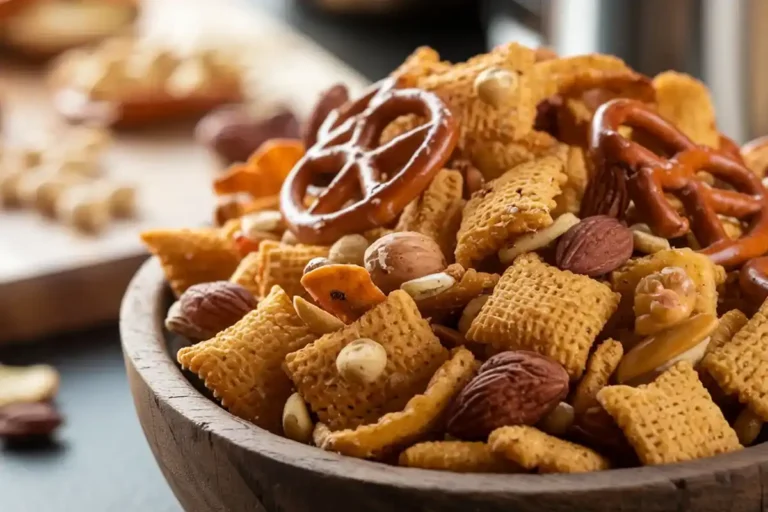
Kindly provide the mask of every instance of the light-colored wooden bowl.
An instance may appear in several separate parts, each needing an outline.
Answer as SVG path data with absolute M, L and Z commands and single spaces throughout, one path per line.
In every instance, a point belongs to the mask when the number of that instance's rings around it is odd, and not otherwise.
M 120 327 L 127 371 L 139 419 L 159 466 L 186 511 L 249 512 L 527 512 L 755 512 L 768 510 L 768 443 L 731 454 L 687 463 L 569 475 L 493 475 L 461 474 L 394 467 L 337 455 L 276 436 L 234 416 L 200 393 L 180 370 L 170 352 L 162 321 L 172 300 L 158 262 L 154 258 L 144 265 L 132 282 L 123 302 Z

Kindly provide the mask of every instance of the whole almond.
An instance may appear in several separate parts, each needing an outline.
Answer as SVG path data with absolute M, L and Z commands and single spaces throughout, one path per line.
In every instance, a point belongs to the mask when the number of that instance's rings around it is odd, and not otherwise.
M 217 281 L 192 286 L 185 291 L 179 299 L 179 311 L 197 331 L 215 334 L 229 327 L 237 322 L 247 313 L 256 307 L 257 301 L 247 289 L 240 285 L 227 281 Z
M 561 269 L 593 277 L 602 275 L 614 270 L 623 264 L 631 257 L 633 250 L 633 234 L 629 229 L 613 217 L 599 215 L 585 218 L 566 232 L 559 240 L 556 251 L 556 264 Z
M 492 431 L 503 426 L 520 425 L 532 425 L 540 421 L 562 401 L 568 393 L 569 377 L 565 369 L 552 359 L 534 352 L 524 351 L 506 351 L 489 358 L 480 368 L 477 376 L 470 381 L 457 397 L 448 414 L 447 432 L 455 437 L 467 440 L 485 440 Z
M 347 88 L 344 84 L 336 84 L 323 92 L 318 99 L 306 123 L 304 132 L 302 137 L 306 148 L 310 148 L 317 142 L 318 136 L 318 132 L 323 123 L 331 112 L 345 104 L 349 99 L 349 92 Z

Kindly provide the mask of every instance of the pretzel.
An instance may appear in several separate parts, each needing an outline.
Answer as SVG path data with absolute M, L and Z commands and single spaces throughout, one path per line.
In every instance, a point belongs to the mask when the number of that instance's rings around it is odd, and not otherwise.
M 458 138 L 458 123 L 437 95 L 417 89 L 397 89 L 398 83 L 392 79 L 387 79 L 373 86 L 363 97 L 331 112 L 320 128 L 316 143 L 296 165 L 287 178 L 281 190 L 281 209 L 290 229 L 303 244 L 328 244 L 347 233 L 358 233 L 390 223 L 404 208 L 424 190 L 451 155 Z M 427 119 L 425 123 L 377 147 L 381 133 L 391 121 L 406 114 L 414 114 Z M 303 204 L 308 187 L 317 184 L 315 178 L 333 176 L 329 184 L 308 208 Z
M 702 248 L 701 252 L 709 256 L 715 263 L 728 267 L 736 267 L 748 260 L 768 252 L 768 194 L 757 176 L 728 154 L 695 144 L 673 125 L 639 102 L 626 99 L 616 99 L 602 105 L 595 114 L 591 125 L 590 151 L 598 173 L 589 183 L 583 214 L 597 214 L 593 210 L 612 208 L 616 214 L 616 201 L 605 201 L 601 194 L 605 194 L 605 181 L 617 179 L 624 182 L 629 199 L 633 201 L 642 221 L 649 225 L 654 233 L 665 238 L 679 237 L 691 230 Z M 626 125 L 657 139 L 666 153 L 673 156 L 667 159 L 619 134 L 618 127 Z M 741 219 L 753 216 L 752 227 L 745 236 L 735 241 L 729 238 L 717 214 Z M 716 178 L 733 186 L 734 190 L 711 187 L 696 177 L 696 171 L 705 170 Z M 665 192 L 673 194 L 681 201 L 690 220 L 678 214 L 665 197 Z M 625 207 L 617 216 L 625 214 Z

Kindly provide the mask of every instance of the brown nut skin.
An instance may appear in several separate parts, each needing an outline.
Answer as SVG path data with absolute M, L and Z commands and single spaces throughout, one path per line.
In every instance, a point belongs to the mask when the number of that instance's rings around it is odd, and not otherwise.
M 256 118 L 244 108 L 229 106 L 220 108 L 211 112 L 201 119 L 196 126 L 195 135 L 198 142 L 208 147 L 220 157 L 227 164 L 246 161 L 255 150 L 265 141 L 274 138 L 298 138 L 300 132 L 299 123 L 294 114 L 288 111 L 283 111 L 273 116 L 263 119 Z
M 304 268 L 303 273 L 305 275 L 318 268 L 324 266 L 334 264 L 330 259 L 322 257 L 317 257 L 312 259 L 308 262 Z
M 0 407 L 0 438 L 17 441 L 19 440 L 49 436 L 62 424 L 63 420 L 55 406 L 49 402 L 30 402 L 11 404 Z
M 569 377 L 562 365 L 547 357 L 531 351 L 507 351 L 492 356 L 481 367 L 478 373 L 459 394 L 449 410 L 447 425 L 447 432 L 455 437 L 466 440 L 485 440 L 492 431 L 503 426 L 522 425 L 532 425 L 540 421 L 566 397 L 569 387 Z
M 586 218 L 568 230 L 558 241 L 555 258 L 557 266 L 561 269 L 593 277 L 603 275 L 614 270 L 629 260 L 633 251 L 633 232 L 613 217 L 599 215 Z
M 431 274 L 442 272 L 448 266 L 439 244 L 431 238 L 418 232 L 395 232 L 384 236 L 372 243 L 366 251 L 364 260 L 366 269 L 370 274 L 373 281 L 386 295 L 397 289 L 405 282 Z
M 247 313 L 256 307 L 257 301 L 247 289 L 240 285 L 226 281 L 216 281 L 192 286 L 185 291 L 179 299 L 179 306 L 181 314 L 198 330 L 215 334 L 229 327 L 237 322 Z

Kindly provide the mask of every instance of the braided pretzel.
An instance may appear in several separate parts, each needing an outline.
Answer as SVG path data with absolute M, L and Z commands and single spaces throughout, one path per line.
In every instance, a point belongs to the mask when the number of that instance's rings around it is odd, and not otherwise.
M 609 179 L 614 180 L 619 169 L 626 186 L 626 191 L 644 222 L 648 224 L 655 234 L 667 238 L 679 237 L 691 230 L 702 247 L 701 252 L 711 257 L 715 263 L 735 268 L 747 260 L 768 253 L 768 194 L 757 177 L 740 162 L 728 154 L 697 145 L 670 123 L 641 103 L 625 99 L 616 99 L 602 105 L 595 114 L 591 126 L 590 149 L 597 173 L 590 183 L 585 198 L 593 206 L 585 205 L 587 209 L 607 204 L 601 197 L 605 193 L 605 184 L 600 182 Z M 673 156 L 667 160 L 633 141 L 628 140 L 618 133 L 620 125 L 627 125 L 657 139 L 667 153 Z M 717 214 L 743 219 L 752 218 L 751 230 L 739 240 L 730 240 Z M 718 179 L 732 186 L 734 190 L 715 188 L 698 179 L 695 173 L 704 169 Z M 688 218 L 682 216 L 666 201 L 665 192 L 671 193 L 681 200 Z M 616 201 L 610 202 L 605 207 L 615 207 Z M 621 216 L 625 211 L 612 212 Z
M 280 198 L 281 210 L 288 226 L 301 243 L 330 244 L 344 234 L 357 233 L 392 222 L 403 209 L 425 189 L 450 156 L 457 142 L 458 130 L 456 120 L 437 95 L 416 89 L 397 89 L 397 81 L 387 79 L 374 86 L 361 98 L 331 112 L 318 131 L 318 141 L 295 166 L 283 184 Z M 408 113 L 427 118 L 426 123 L 403 134 L 383 145 L 377 147 L 382 131 L 395 119 Z M 311 206 L 306 207 L 304 202 L 307 191 L 317 178 L 327 178 L 331 176 L 331 180 Z

